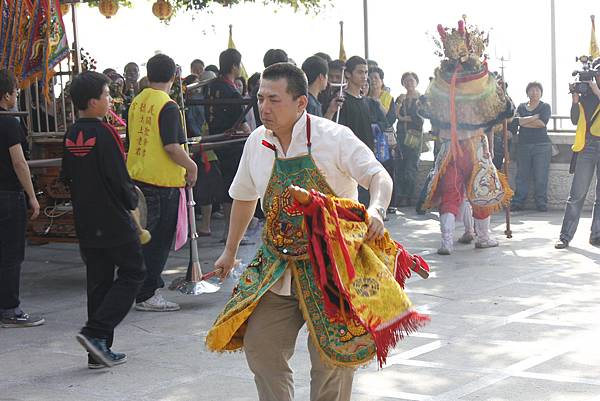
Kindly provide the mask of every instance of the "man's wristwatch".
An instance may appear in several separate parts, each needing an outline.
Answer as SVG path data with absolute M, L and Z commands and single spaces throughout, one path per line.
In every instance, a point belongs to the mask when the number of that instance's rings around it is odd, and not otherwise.
M 386 219 L 386 209 L 382 207 L 376 207 L 375 209 L 378 213 L 383 221 L 384 220 Z

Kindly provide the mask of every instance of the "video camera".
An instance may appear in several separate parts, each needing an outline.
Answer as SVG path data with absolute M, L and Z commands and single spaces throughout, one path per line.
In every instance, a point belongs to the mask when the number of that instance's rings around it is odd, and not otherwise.
M 582 66 L 580 70 L 573 71 L 572 76 L 577 77 L 577 81 L 570 84 L 570 93 L 577 93 L 582 96 L 587 95 L 591 90 L 588 82 L 593 82 L 596 75 L 600 70 L 600 63 L 593 63 L 594 61 L 591 56 L 585 56 L 576 57 L 576 61 L 581 62 Z

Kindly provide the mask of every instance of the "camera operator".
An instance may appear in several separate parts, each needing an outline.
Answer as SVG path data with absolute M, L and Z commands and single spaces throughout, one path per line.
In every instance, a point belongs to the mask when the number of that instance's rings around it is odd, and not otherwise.
M 590 90 L 583 91 L 574 90 L 576 85 L 571 85 L 572 98 L 571 119 L 577 126 L 575 141 L 572 147 L 573 152 L 573 159 L 571 163 L 571 170 L 574 174 L 562 226 L 559 240 L 555 245 L 555 249 L 563 249 L 567 247 L 575 234 L 585 199 L 595 170 L 597 174 L 596 192 L 590 238 L 589 242 L 594 246 L 600 246 L 600 57 L 592 65 L 592 70 L 596 71 L 595 80 L 586 81 Z M 577 86 L 581 87 L 584 82 L 578 82 Z

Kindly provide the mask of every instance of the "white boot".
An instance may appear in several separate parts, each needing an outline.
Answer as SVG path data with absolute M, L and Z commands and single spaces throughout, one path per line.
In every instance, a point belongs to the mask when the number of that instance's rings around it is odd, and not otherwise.
M 477 239 L 476 238 L 475 248 L 485 248 L 496 247 L 499 245 L 498 241 L 490 237 L 490 223 L 491 217 L 488 217 L 484 219 L 474 219 L 474 226 Z
M 450 255 L 453 250 L 453 237 L 455 225 L 455 218 L 454 214 L 450 213 L 445 213 L 440 215 L 441 241 L 441 246 L 438 250 L 437 253 L 441 255 Z
M 474 221 L 472 213 L 472 209 L 470 203 L 465 199 L 461 207 L 461 215 L 465 230 L 463 235 L 459 238 L 458 242 L 462 244 L 470 244 L 474 239 Z

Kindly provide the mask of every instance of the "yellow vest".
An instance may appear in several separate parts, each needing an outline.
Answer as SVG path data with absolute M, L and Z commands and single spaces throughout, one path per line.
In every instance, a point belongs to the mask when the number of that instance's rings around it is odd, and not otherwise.
M 129 150 L 127 160 L 127 167 L 130 175 L 134 180 L 161 187 L 185 187 L 185 169 L 174 162 L 165 151 L 159 130 L 159 113 L 166 104 L 172 100 L 165 92 L 149 88 L 146 88 L 137 96 L 133 100 L 129 110 L 128 118 Z
M 574 144 L 572 146 L 572 152 L 580 152 L 585 147 L 587 127 L 587 124 L 583 107 L 579 102 L 579 119 L 577 125 L 575 140 Z M 600 137 L 600 106 L 599 104 L 592 116 L 592 120 L 596 115 L 598 115 L 590 128 L 591 135 L 595 136 Z

